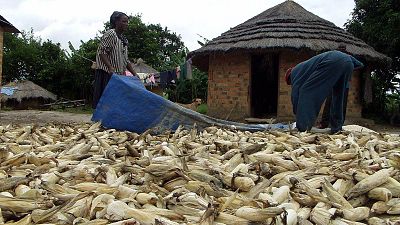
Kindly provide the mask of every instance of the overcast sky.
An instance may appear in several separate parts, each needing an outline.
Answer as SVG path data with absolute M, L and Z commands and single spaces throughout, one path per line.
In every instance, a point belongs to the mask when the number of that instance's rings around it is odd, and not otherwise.
M 167 27 L 171 31 L 181 35 L 183 41 L 190 51 L 200 48 L 196 41 L 201 39 L 198 34 L 208 39 L 214 38 L 233 27 L 286 0 L 156 0 L 111 0 L 107 1 L 103 0 L 0 0 L 0 14 L 20 30 L 28 30 L 33 29 L 35 35 L 40 37 L 44 40 L 49 39 L 56 43 L 61 43 L 63 48 L 67 48 L 68 41 L 72 42 L 75 48 L 79 48 L 80 40 L 85 41 L 95 37 L 99 30 L 103 29 L 104 22 L 108 21 L 111 14 L 115 10 L 124 12 L 130 15 L 142 14 L 143 23 L 161 24 L 162 27 Z M 341 27 L 349 19 L 354 6 L 354 0 L 295 0 L 307 10 Z

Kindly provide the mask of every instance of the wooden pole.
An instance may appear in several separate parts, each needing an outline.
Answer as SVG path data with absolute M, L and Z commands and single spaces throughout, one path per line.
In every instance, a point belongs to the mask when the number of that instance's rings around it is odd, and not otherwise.
M 2 87 L 2 73 L 3 57 L 3 29 L 4 28 L 0 27 L 0 91 Z M 0 95 L 0 111 L 1 109 L 1 93 Z

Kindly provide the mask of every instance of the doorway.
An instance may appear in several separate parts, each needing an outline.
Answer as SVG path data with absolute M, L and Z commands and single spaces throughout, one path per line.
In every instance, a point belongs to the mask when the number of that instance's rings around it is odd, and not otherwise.
M 279 63 L 279 59 L 278 54 L 268 53 L 270 54 L 256 55 L 252 55 L 251 60 L 251 88 L 250 95 L 251 103 L 251 116 L 257 118 L 267 118 L 276 117 L 277 113 L 278 93 Z

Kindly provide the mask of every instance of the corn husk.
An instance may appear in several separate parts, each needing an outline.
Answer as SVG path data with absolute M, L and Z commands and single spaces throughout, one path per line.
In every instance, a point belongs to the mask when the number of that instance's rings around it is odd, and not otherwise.
M 356 208 L 344 209 L 342 210 L 343 216 L 343 218 L 352 221 L 361 221 L 368 218 L 369 216 L 370 209 L 367 207 L 358 207 Z
M 377 214 L 383 214 L 387 212 L 390 208 L 391 207 L 387 205 L 387 202 L 379 201 L 373 204 L 371 208 L 371 212 Z
M 384 220 L 377 217 L 372 217 L 368 219 L 368 225 L 387 225 L 388 223 Z
M 359 182 L 346 193 L 345 195 L 347 198 L 351 198 L 356 197 L 365 193 L 377 187 L 378 187 L 386 182 L 390 176 L 390 173 L 394 170 L 392 169 L 383 169 L 379 171 L 368 177 L 364 179 Z
M 330 221 L 333 214 L 330 213 L 327 208 L 321 207 L 316 207 L 318 206 L 314 207 L 312 211 L 311 210 L 310 219 L 311 221 L 318 225 L 329 224 Z
M 379 201 L 383 201 L 387 202 L 388 201 L 392 198 L 392 194 L 390 190 L 386 188 L 378 187 L 373 189 L 368 192 L 368 197 Z
M 252 132 L 216 127 L 201 129 L 195 126 L 186 130 L 182 125 L 175 133 L 169 132 L 154 134 L 149 130 L 141 134 L 102 128 L 97 124 L 53 124 L 24 126 L 16 125 L 0 126 L 0 205 L 2 222 L 20 224 L 30 220 L 30 224 L 184 224 L 250 224 L 254 223 L 273 224 L 361 224 L 366 222 L 375 223 L 393 223 L 399 220 L 400 206 L 400 186 L 398 173 L 400 157 L 396 150 L 400 147 L 400 136 L 390 134 L 370 134 L 348 131 L 334 135 L 277 131 L 271 130 Z
M 243 218 L 250 221 L 264 221 L 270 218 L 272 218 L 283 213 L 284 210 L 280 208 L 273 207 L 262 209 L 250 207 L 242 207 L 238 209 L 237 209 L 235 213 L 235 215 L 241 218 Z
M 353 208 L 351 204 L 338 192 L 334 189 L 330 182 L 329 183 L 326 179 L 325 181 L 322 185 L 322 189 L 327 196 L 329 200 L 336 203 L 342 207 L 344 209 L 351 209 Z

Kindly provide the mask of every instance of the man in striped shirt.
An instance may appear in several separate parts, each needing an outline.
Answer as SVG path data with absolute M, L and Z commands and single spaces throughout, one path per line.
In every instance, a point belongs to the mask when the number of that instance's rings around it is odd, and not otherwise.
M 128 28 L 128 16 L 124 13 L 115 11 L 110 18 L 111 29 L 107 30 L 101 38 L 100 43 L 97 50 L 96 59 L 96 68 L 95 75 L 93 99 L 93 103 L 92 107 L 96 108 L 98 102 L 108 82 L 113 74 L 123 75 L 126 69 L 134 75 L 136 76 L 136 73 L 133 68 L 128 58 L 128 41 L 123 34 Z

